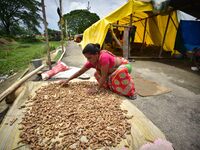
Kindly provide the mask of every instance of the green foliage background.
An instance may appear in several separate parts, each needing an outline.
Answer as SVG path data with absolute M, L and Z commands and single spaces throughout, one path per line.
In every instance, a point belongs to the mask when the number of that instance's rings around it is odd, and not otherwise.
M 13 72 L 17 72 L 21 70 L 23 70 L 28 67 L 28 66 L 31 62 L 32 59 L 37 59 L 43 57 L 47 54 L 46 47 L 46 43 L 42 41 L 33 42 L 25 41 L 24 41 L 20 39 L 19 41 L 15 42 L 5 45 L 1 45 L 0 50 L 0 74 L 9 74 Z M 50 42 L 50 48 L 51 50 L 55 50 L 60 44 L 60 42 L 56 42 L 54 41 Z
M 39 13 L 41 8 L 41 3 L 37 0 L 0 0 L 0 33 L 1 35 L 12 36 L 26 34 L 27 36 L 27 34 L 31 35 L 32 34 L 39 33 L 38 28 L 39 26 L 40 28 L 41 17 Z
M 67 28 L 68 32 L 72 35 L 79 34 L 83 33 L 85 29 L 86 29 L 94 23 L 98 21 L 100 18 L 96 13 L 92 13 L 87 10 L 74 10 L 69 13 L 64 15 L 64 18 L 67 22 Z

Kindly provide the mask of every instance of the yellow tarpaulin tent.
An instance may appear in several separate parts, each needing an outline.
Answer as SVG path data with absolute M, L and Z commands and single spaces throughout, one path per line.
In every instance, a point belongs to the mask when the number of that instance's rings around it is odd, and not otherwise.
M 106 36 L 108 30 L 111 24 L 115 24 L 118 23 L 118 25 L 129 25 L 131 19 L 132 21 L 132 25 L 135 25 L 137 28 L 135 36 L 134 42 L 138 42 L 142 43 L 143 41 L 143 37 L 145 29 L 145 20 L 147 21 L 146 24 L 146 32 L 145 36 L 144 41 L 146 44 L 150 44 L 158 46 L 161 46 L 164 41 L 163 46 L 164 50 L 174 52 L 174 49 L 173 51 L 175 41 L 178 24 L 176 13 L 176 11 L 172 11 L 168 13 L 155 15 L 152 12 L 153 9 L 151 3 L 146 3 L 134 0 L 129 0 L 128 2 L 104 18 L 95 23 L 84 31 L 83 35 L 83 39 L 81 43 L 83 49 L 88 43 L 98 43 L 102 45 Z M 169 22 L 167 27 L 168 18 L 169 17 Z M 166 30 L 166 35 L 164 39 L 164 36 Z M 130 20 L 130 16 L 132 16 L 132 17 Z

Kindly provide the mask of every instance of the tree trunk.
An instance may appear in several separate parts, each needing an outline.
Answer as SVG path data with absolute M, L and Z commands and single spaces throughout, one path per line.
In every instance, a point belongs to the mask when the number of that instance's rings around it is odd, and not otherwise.
M 2 20 L 2 24 L 3 24 L 5 30 L 4 30 L 8 36 L 9 34 L 10 36 L 11 31 L 10 30 L 10 23 L 5 21 L 6 20 Z
M 9 23 L 6 27 L 6 33 L 7 35 L 11 35 L 10 27 Z

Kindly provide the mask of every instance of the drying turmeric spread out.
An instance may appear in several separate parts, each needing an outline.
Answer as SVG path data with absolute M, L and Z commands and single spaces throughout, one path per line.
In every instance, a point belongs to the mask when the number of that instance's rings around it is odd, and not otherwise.
M 57 84 L 50 84 L 47 86 L 42 87 L 36 91 L 36 95 L 28 100 L 25 114 L 20 125 L 21 132 L 20 137 L 23 143 L 29 144 L 31 149 L 94 149 L 116 147 L 125 136 L 126 134 L 130 134 L 131 126 L 127 120 L 126 111 L 121 109 L 120 105 L 122 101 L 119 96 L 109 91 L 104 90 L 94 95 L 89 95 L 86 91 L 91 87 L 96 85 L 92 82 L 74 82 L 76 83 L 71 83 L 66 87 L 61 87 Z

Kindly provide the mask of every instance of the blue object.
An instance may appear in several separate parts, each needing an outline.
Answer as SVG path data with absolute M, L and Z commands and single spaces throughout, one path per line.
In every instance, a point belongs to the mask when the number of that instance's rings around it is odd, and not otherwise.
M 175 44 L 174 49 L 181 51 L 180 52 L 185 54 L 188 51 L 193 51 L 195 48 L 199 48 L 200 46 L 200 21 L 195 21 L 181 20 L 179 25 L 176 37 L 176 41 Z

